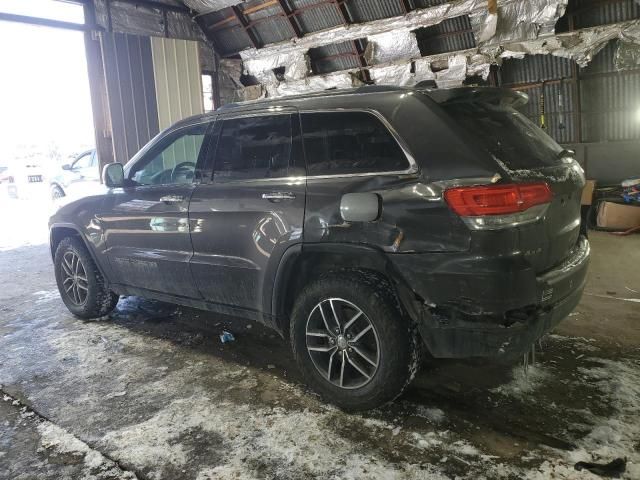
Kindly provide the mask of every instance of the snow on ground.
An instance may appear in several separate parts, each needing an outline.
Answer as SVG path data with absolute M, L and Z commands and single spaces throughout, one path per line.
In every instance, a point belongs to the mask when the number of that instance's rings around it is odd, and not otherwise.
M 576 440 L 576 449 L 566 452 L 556 451 L 558 457 L 553 460 L 544 460 L 538 468 L 521 472 L 527 480 L 559 479 L 568 480 L 594 480 L 602 478 L 586 471 L 577 471 L 573 465 L 582 461 L 605 464 L 617 458 L 624 458 L 628 460 L 627 469 L 622 478 L 631 480 L 640 479 L 640 365 L 640 361 L 631 359 L 615 360 L 593 357 L 589 357 L 584 359 L 599 366 L 579 367 L 574 384 L 586 383 L 594 386 L 602 401 L 608 403 L 614 413 L 606 417 L 599 416 L 588 410 L 583 411 L 592 425 L 589 434 Z M 523 368 L 515 367 L 513 371 L 513 381 L 493 390 L 493 392 L 523 400 L 529 394 L 534 402 L 535 398 L 530 395 L 553 377 L 553 370 L 538 364 L 526 374 Z M 555 335 L 555 339 L 564 342 L 572 341 L 583 349 L 597 350 L 588 339 L 562 337 Z M 533 452 L 533 458 L 544 458 L 541 452 Z M 503 471 L 515 472 L 509 468 Z
M 51 422 L 36 415 L 34 411 L 25 406 L 18 400 L 4 393 L 2 400 L 9 403 L 13 406 L 20 409 L 20 416 L 24 421 L 33 422 L 40 437 L 38 452 L 45 452 L 51 459 L 74 457 L 73 463 L 77 461 L 82 462 L 82 480 L 134 480 L 138 478 L 132 472 L 124 472 L 111 460 L 107 458 L 67 431 Z M 70 460 L 60 460 L 66 463 Z
M 549 378 L 552 375 L 544 365 L 538 362 L 537 364 L 531 365 L 526 369 L 521 366 L 515 366 L 512 371 L 512 380 L 508 383 L 495 388 L 489 391 L 507 396 L 516 397 L 521 399 L 529 396 L 544 384 Z
M 200 480 L 272 478 L 277 479 L 446 479 L 450 478 L 595 480 L 600 477 L 573 469 L 577 461 L 607 462 L 619 456 L 630 459 L 625 479 L 640 479 L 638 444 L 640 436 L 640 367 L 636 359 L 602 359 L 590 340 L 556 336 L 550 340 L 558 344 L 566 357 L 581 358 L 571 372 L 567 389 L 586 383 L 612 410 L 607 414 L 585 411 L 589 431 L 585 436 L 572 439 L 577 449 L 567 452 L 533 445 L 525 463 L 491 455 L 478 437 L 469 434 L 469 430 L 453 428 L 446 402 L 417 404 L 406 401 L 399 403 L 396 415 L 392 407 L 352 416 L 324 404 L 303 388 L 261 369 L 227 361 L 211 355 L 190 350 L 162 338 L 153 337 L 108 321 L 92 322 L 50 321 L 50 311 L 56 301 L 48 290 L 38 292 L 36 297 L 48 300 L 33 306 L 35 318 L 28 329 L 20 330 L 22 322 L 6 324 L 16 331 L 5 337 L 5 354 L 0 353 L 0 369 L 19 383 L 21 373 L 32 371 L 51 378 L 46 389 L 30 394 L 34 402 L 49 405 L 54 399 L 52 418 L 58 425 L 45 422 L 37 429 L 42 437 L 42 448 L 57 455 L 82 456 L 88 474 L 109 467 L 110 458 L 152 480 L 177 478 L 187 470 Z M 539 392 L 558 384 L 555 377 L 561 367 L 546 359 L 530 368 L 526 377 L 521 367 L 513 368 L 511 382 L 484 393 L 531 406 L 540 401 Z M 32 361 L 9 368 L 17 350 L 35 341 L 40 353 Z M 67 398 L 54 396 L 67 387 L 79 390 Z M 418 422 L 405 423 L 402 410 Z

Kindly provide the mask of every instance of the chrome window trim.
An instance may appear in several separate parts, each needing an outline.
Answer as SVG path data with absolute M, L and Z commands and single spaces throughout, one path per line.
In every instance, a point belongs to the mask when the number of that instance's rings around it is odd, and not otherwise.
M 413 175 L 419 173 L 419 168 L 415 159 L 404 140 L 386 118 L 378 110 L 365 108 L 347 108 L 300 109 L 289 107 L 272 107 L 274 110 L 258 110 L 239 112 L 233 112 L 218 115 L 215 120 L 223 121 L 229 119 L 290 114 L 339 113 L 360 112 L 367 113 L 378 119 L 391 135 L 403 152 L 409 165 L 408 169 L 397 171 L 365 172 L 361 173 L 316 175 L 295 176 L 272 178 L 250 179 L 241 179 L 215 182 L 215 169 L 212 184 L 225 184 L 223 185 L 242 183 L 297 183 L 309 180 L 317 180 L 341 178 L 352 178 L 380 176 L 390 176 Z

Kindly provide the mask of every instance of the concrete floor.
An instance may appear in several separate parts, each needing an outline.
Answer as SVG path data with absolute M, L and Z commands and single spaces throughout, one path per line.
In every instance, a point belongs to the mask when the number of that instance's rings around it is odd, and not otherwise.
M 286 344 L 275 335 L 255 324 L 136 298 L 123 298 L 111 318 L 99 321 L 81 321 L 71 317 L 58 297 L 47 245 L 0 246 L 0 401 L 0 469 L 0 479 L 200 479 L 356 479 L 525 478 L 594 479 L 600 477 L 572 468 L 578 460 L 607 462 L 619 456 L 629 459 L 624 479 L 640 479 L 640 236 L 622 238 L 596 232 L 592 235 L 593 261 L 586 294 L 577 310 L 545 341 L 544 349 L 526 377 L 521 367 L 445 361 L 427 363 L 409 391 L 393 405 L 361 415 L 348 415 L 322 403 L 301 384 Z M 225 327 L 236 334 L 236 342 L 222 345 L 217 337 Z

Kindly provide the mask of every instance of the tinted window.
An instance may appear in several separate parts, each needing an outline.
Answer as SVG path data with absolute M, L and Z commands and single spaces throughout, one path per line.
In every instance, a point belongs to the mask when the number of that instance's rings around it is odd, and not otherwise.
M 195 169 L 208 125 L 203 124 L 185 128 L 172 133 L 166 137 L 138 162 L 133 166 L 129 178 L 140 185 L 181 184 L 193 182 Z
M 364 112 L 333 112 L 329 113 L 310 113 L 302 115 L 302 120 L 308 175 L 334 175 L 358 173 L 402 171 L 409 168 L 409 163 L 403 151 L 386 127 L 374 115 Z
M 477 102 L 456 102 L 442 105 L 461 128 L 482 147 L 501 161 L 511 170 L 537 168 L 559 164 L 558 154 L 562 151 L 561 147 L 550 137 L 523 115 L 512 108 Z
M 217 147 L 214 170 L 216 179 L 251 179 L 274 178 L 287 176 L 292 152 L 292 134 L 291 115 L 276 115 L 272 116 L 262 116 L 225 120 L 222 125 L 222 129 Z

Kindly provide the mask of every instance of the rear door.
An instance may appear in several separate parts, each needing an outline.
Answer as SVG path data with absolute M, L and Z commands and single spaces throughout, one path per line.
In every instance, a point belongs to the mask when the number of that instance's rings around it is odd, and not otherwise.
M 199 166 L 206 155 L 210 122 L 183 127 L 169 132 L 157 141 L 139 158 L 125 168 L 126 187 L 112 190 L 106 197 L 106 207 L 101 219 L 107 244 L 107 256 L 119 282 L 128 286 L 168 294 L 192 298 L 200 297 L 189 268 L 189 262 L 193 253 L 190 236 L 191 226 L 187 207 L 198 180 Z
M 281 256 L 291 246 L 301 242 L 305 203 L 305 185 L 298 113 L 292 110 L 247 115 L 222 117 L 216 124 L 214 135 L 217 139 L 213 163 L 214 174 L 211 182 L 197 186 L 190 203 L 190 217 L 194 223 L 192 238 L 194 253 L 190 266 L 198 288 L 205 299 L 223 305 L 264 312 L 263 298 L 270 298 L 269 294 Z

